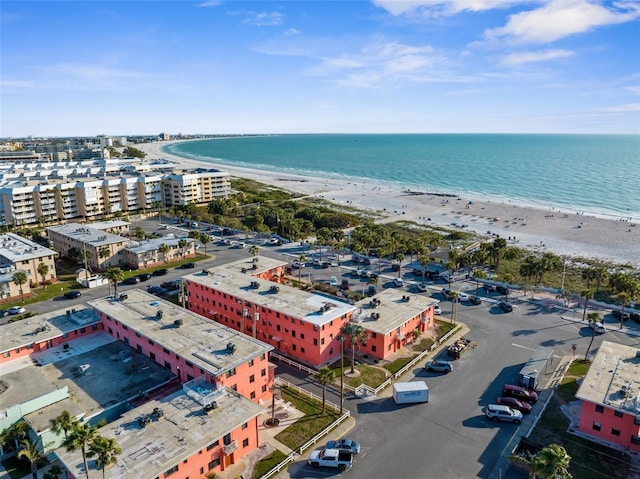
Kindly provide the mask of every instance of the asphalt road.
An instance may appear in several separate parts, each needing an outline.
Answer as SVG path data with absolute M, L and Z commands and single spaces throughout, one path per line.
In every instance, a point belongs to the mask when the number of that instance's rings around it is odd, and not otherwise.
M 502 313 L 494 306 L 484 303 L 480 306 L 460 304 L 457 317 L 472 329 L 467 337 L 478 342 L 477 348 L 469 350 L 454 365 L 454 371 L 448 374 L 429 373 L 418 367 L 402 380 L 424 379 L 430 387 L 430 403 L 398 406 L 388 396 L 367 401 L 348 397 L 344 403 L 358 421 L 348 436 L 362 443 L 362 450 L 349 474 L 351 478 L 395 477 L 408 479 L 430 477 L 455 478 L 490 478 L 497 460 L 512 436 L 526 433 L 517 425 L 487 421 L 483 414 L 483 406 L 496 400 L 504 383 L 514 382 L 518 372 L 536 348 L 543 346 L 552 347 L 556 356 L 572 355 L 572 344 L 576 345 L 578 355 L 583 356 L 591 338 L 591 330 L 578 319 L 562 319 L 560 312 L 517 301 L 513 313 Z M 605 335 L 596 336 L 592 353 L 604 339 L 637 346 L 640 342 L 638 336 L 610 329 Z M 316 471 L 300 461 L 289 468 L 290 478 L 314 478 L 334 475 L 330 470 Z M 298 372 L 279 364 L 276 373 L 289 381 L 301 384 L 319 394 L 321 390 Z M 339 390 L 331 387 L 326 399 L 339 404 Z M 443 314 L 447 315 L 451 307 L 451 302 L 442 301 Z M 638 324 L 627 322 L 626 327 L 640 333 Z M 606 317 L 611 328 L 618 324 L 612 317 Z M 534 414 L 540 411 L 542 405 L 535 405 Z M 440 293 L 433 296 L 442 300 Z

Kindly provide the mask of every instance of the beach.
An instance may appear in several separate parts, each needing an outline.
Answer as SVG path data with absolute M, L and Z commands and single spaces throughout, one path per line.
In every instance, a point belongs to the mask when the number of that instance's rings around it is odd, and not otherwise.
M 593 258 L 640 267 L 640 221 L 634 218 L 625 218 L 616 220 L 597 217 L 574 211 L 565 211 L 554 208 L 543 209 L 502 201 L 487 201 L 450 195 L 442 192 L 418 191 L 376 182 L 339 180 L 238 167 L 188 159 L 169 154 L 162 150 L 172 142 L 156 142 L 136 145 L 148 155 L 146 159 L 164 158 L 175 163 L 177 168 L 217 168 L 228 172 L 233 177 L 248 178 L 293 192 L 323 199 L 336 204 L 364 210 L 372 214 L 381 222 L 406 221 L 464 231 L 473 231 L 487 238 L 503 237 L 512 245 L 539 252 L 549 252 L 569 258 Z

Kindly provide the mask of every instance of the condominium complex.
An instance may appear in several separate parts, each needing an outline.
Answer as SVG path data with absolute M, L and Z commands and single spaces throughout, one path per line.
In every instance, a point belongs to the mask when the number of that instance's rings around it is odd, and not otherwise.
M 257 256 L 257 257 L 226 264 L 184 277 L 189 309 L 199 314 L 270 344 L 278 351 L 300 362 L 316 367 L 329 363 L 339 357 L 341 348 L 340 339 L 342 328 L 351 321 L 361 325 L 368 339 L 357 344 L 347 344 L 374 358 L 386 359 L 403 347 L 414 342 L 434 324 L 434 310 L 437 300 L 395 289 L 387 289 L 373 297 L 354 304 L 346 303 L 332 297 L 310 292 L 275 282 L 280 280 L 279 272 L 286 264 L 273 259 Z
M 95 159 L 84 161 L 56 162 L 23 161 L 0 163 L 0 225 L 16 226 L 50 222 L 67 221 L 79 218 L 90 220 L 113 214 L 133 212 L 162 207 L 181 206 L 192 203 L 201 204 L 209 202 L 215 198 L 227 196 L 231 191 L 229 174 L 215 169 L 190 172 L 174 172 L 173 165 L 161 160 L 143 162 L 137 159 L 110 160 L 106 159 Z

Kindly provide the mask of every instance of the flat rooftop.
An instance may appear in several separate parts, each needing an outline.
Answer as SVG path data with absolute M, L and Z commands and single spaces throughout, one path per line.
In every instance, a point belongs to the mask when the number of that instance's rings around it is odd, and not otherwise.
M 316 325 L 321 326 L 354 310 L 354 306 L 330 297 L 303 291 L 293 287 L 254 277 L 249 269 L 245 274 L 234 269 L 223 267 L 209 268 L 207 273 L 202 272 L 184 276 L 184 279 L 242 299 L 246 301 Z M 276 293 L 270 288 L 278 288 Z M 323 306 L 327 306 L 326 310 L 322 312 Z M 253 282 L 255 287 L 250 287 Z
M 119 220 L 108 220 L 110 221 L 93 222 L 88 225 L 93 228 L 101 230 L 105 230 L 118 227 L 128 226 L 131 224 L 125 221 Z
M 52 231 L 84 243 L 89 243 L 96 247 L 105 246 L 116 243 L 129 242 L 127 238 L 94 228 L 88 225 L 83 225 L 75 223 L 69 223 L 61 225 L 48 227 L 47 226 L 46 231 Z
M 603 341 L 593 362 L 576 395 L 580 399 L 630 413 L 636 415 L 640 414 L 640 349 L 608 341 Z
M 433 306 L 439 303 L 439 301 L 424 295 L 410 293 L 401 289 L 389 288 L 382 290 L 372 297 L 363 299 L 355 304 L 356 310 L 351 321 L 360 322 L 365 329 L 381 334 L 388 334 L 416 316 L 420 315 Z M 376 313 L 374 318 L 371 313 Z M 374 300 L 378 299 L 379 303 Z
M 137 254 L 158 250 L 163 243 L 171 247 L 178 247 L 179 243 L 183 239 L 188 243 L 192 243 L 196 240 L 189 238 L 179 238 L 166 236 L 166 237 L 141 240 L 134 240 L 128 241 L 127 246 L 124 250 Z
M 247 258 L 232 262 L 209 269 L 211 271 L 233 271 L 239 273 L 247 273 L 251 275 L 255 275 L 262 274 L 280 267 L 287 266 L 288 262 L 277 259 L 264 256 L 252 256 Z
M 31 364 L 20 369 L 11 369 L 11 362 L 3 364 L 2 371 L 11 371 L 0 376 L 0 382 L 4 386 L 0 396 L 0 403 L 5 407 L 11 407 L 43 396 L 53 391 L 68 388 L 68 397 L 24 416 L 36 431 L 48 430 L 48 421 L 66 409 L 74 415 L 93 416 L 115 405 L 137 396 L 139 392 L 152 390 L 175 378 L 170 371 L 123 343 L 115 340 L 106 333 L 101 332 L 71 341 L 68 348 L 58 347 L 50 349 L 42 353 L 34 353 L 30 359 Z M 86 366 L 80 374 L 78 368 L 82 365 Z
M 2 233 L 0 236 L 0 256 L 12 263 L 44 257 L 58 255 L 55 251 L 51 250 L 21 236 L 11 233 Z
M 171 303 L 158 298 L 139 289 L 127 290 L 128 299 L 124 300 L 107 297 L 91 301 L 87 303 L 93 309 L 114 318 L 131 329 L 137 331 L 190 362 L 216 376 L 221 374 L 272 350 L 272 346 Z M 228 349 L 229 343 L 235 345 L 235 352 Z
M 100 322 L 100 318 L 96 316 L 92 310 L 86 308 L 78 310 L 67 308 L 41 314 L 18 321 L 5 324 L 0 327 L 0 352 L 5 352 L 19 347 L 38 343 L 62 336 L 69 332 L 83 327 L 87 327 Z
M 153 400 L 125 414 L 119 419 L 100 429 L 100 435 L 115 439 L 122 450 L 116 463 L 105 470 L 105 478 L 118 479 L 163 477 L 163 473 L 195 452 L 218 440 L 223 444 L 221 437 L 264 412 L 262 407 L 230 390 L 223 388 L 215 399 L 218 407 L 207 414 L 200 403 L 181 391 L 157 400 Z M 61 448 L 57 448 L 56 453 L 68 469 L 77 477 L 83 476 L 83 465 L 80 451 L 68 452 Z M 144 426 L 137 420 L 144 417 L 150 418 Z M 89 460 L 89 468 L 95 470 L 95 460 Z M 154 410 L 162 410 L 162 416 L 155 415 Z

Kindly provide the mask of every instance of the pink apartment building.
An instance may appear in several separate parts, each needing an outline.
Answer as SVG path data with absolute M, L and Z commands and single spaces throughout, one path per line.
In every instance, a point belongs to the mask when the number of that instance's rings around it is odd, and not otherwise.
M 593 362 L 576 395 L 582 401 L 579 425 L 579 431 L 624 447 L 632 451 L 640 452 L 640 349 L 607 341 L 603 341 Z
M 433 326 L 433 306 L 438 302 L 430 298 L 413 294 L 397 289 L 384 290 L 373 298 L 368 298 L 356 304 L 349 304 L 331 296 L 312 293 L 263 279 L 267 272 L 282 263 L 263 257 L 257 257 L 257 261 L 251 259 L 234 262 L 184 277 L 189 309 L 271 345 L 281 353 L 301 362 L 317 367 L 331 362 L 340 356 L 340 332 L 342 327 L 350 321 L 360 322 L 370 337 L 365 344 L 357 346 L 360 352 L 374 358 L 385 359 L 402 347 L 416 340 L 415 331 L 424 332 Z

